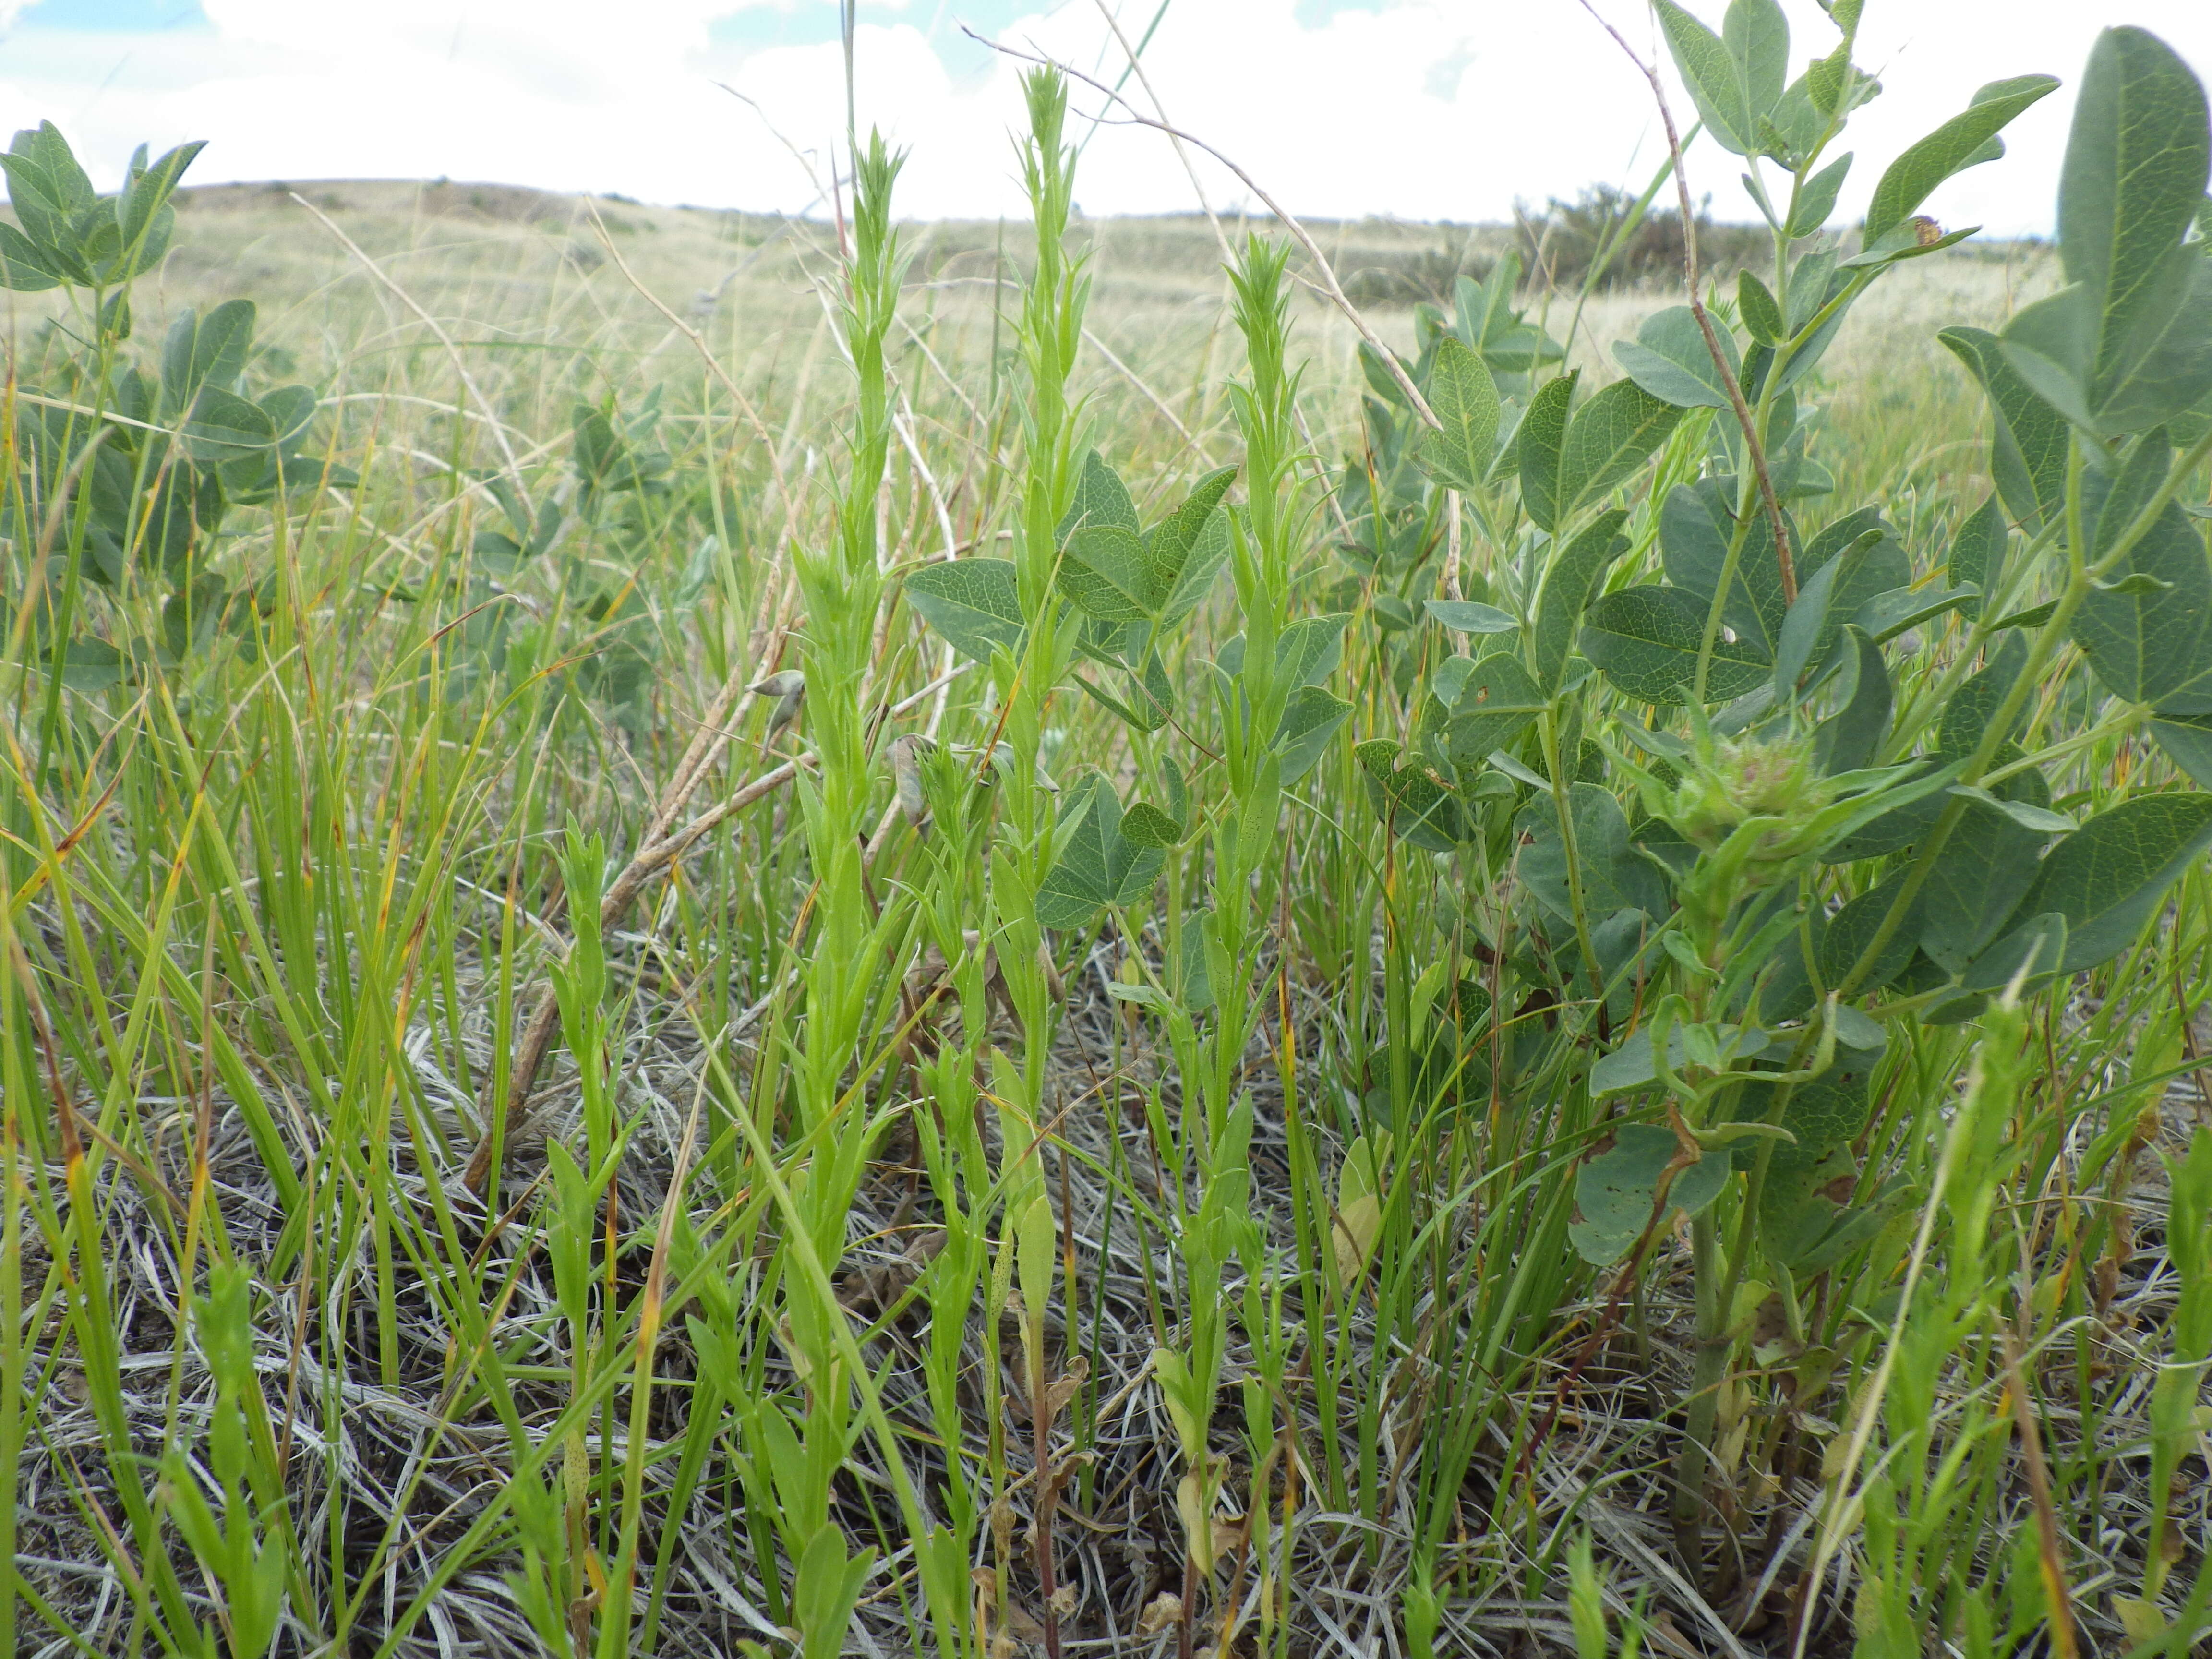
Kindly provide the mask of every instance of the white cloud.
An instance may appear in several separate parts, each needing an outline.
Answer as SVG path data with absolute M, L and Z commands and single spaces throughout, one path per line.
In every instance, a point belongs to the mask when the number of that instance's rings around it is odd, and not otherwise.
M 812 190 L 766 123 L 818 156 L 842 138 L 845 99 L 842 50 L 835 43 L 747 49 L 715 42 L 714 22 L 746 10 L 823 11 L 821 0 L 204 0 L 210 31 L 136 38 L 16 27 L 0 71 L 0 121 L 14 127 L 51 114 L 110 179 L 136 142 L 209 138 L 198 179 L 445 175 L 759 209 L 804 206 Z M 1662 150 L 1642 80 L 1573 0 L 1400 0 L 1301 25 L 1298 0 L 1176 0 L 1146 55 L 1146 70 L 1172 117 L 1237 159 L 1297 212 L 1495 220 L 1516 199 L 1571 193 L 1592 180 L 1647 179 Z M 1018 213 L 1007 129 L 1019 118 L 1018 64 L 1002 58 L 977 73 L 951 27 L 959 0 L 921 7 L 898 1 L 867 7 L 858 52 L 860 112 L 913 149 L 900 205 L 917 216 Z M 1888 156 L 1962 106 L 1981 82 L 2035 69 L 2075 76 L 2107 8 L 2072 0 L 1923 0 L 1870 5 L 1859 55 L 1891 89 L 1858 118 L 1850 139 L 1862 158 L 1844 209 L 1860 205 Z M 2062 92 L 2015 125 L 2012 158 L 1954 179 L 1930 205 L 1948 222 L 1982 221 L 1996 231 L 2046 228 L 2068 112 Z M 1175 152 L 1157 132 L 1109 125 L 1087 144 L 1078 194 L 1091 213 L 1172 210 L 1193 205 Z M 1000 37 L 1114 74 L 1120 61 L 1093 6 L 1078 2 L 1014 21 Z M 2199 0 L 2135 0 L 2128 13 L 2212 70 L 2212 9 Z M 1689 170 L 1723 216 L 1742 216 L 1735 159 L 1701 145 Z M 1810 0 L 1789 0 L 1801 63 L 1834 38 Z M 1649 18 L 1632 0 L 1600 0 L 1634 43 L 1650 50 Z M 1246 194 L 1218 166 L 1201 161 L 1201 178 L 1218 206 Z M 717 88 L 719 78 L 758 102 L 758 115 Z

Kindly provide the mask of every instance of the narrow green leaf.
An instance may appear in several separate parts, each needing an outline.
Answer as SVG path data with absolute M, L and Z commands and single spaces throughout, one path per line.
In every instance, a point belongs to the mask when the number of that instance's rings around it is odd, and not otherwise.
M 1747 328 L 1756 340 L 1771 346 L 1781 343 L 1786 336 L 1783 314 L 1775 296 L 1754 271 L 1746 265 L 1738 274 L 1738 311 Z
M 1564 434 L 1559 453 L 1555 530 L 1583 508 L 1599 501 L 1628 477 L 1663 441 L 1680 419 L 1682 410 L 1650 394 L 1632 380 L 1621 380 L 1602 388 L 1576 411 Z
M 1532 641 L 1536 680 L 1547 696 L 1559 689 L 1588 599 L 1607 568 L 1629 548 L 1628 539 L 1619 532 L 1628 517 L 1624 510 L 1614 509 L 1600 516 L 1554 556 L 1545 578 Z
M 1573 370 L 1547 381 L 1535 392 L 1516 431 L 1516 445 L 1523 507 L 1531 520 L 1545 531 L 1555 530 L 1559 519 L 1559 494 L 1562 444 L 1569 422 L 1569 406 L 1580 371 Z
M 1863 232 L 1863 240 L 1870 246 L 1911 216 L 1937 185 L 1964 167 L 1993 157 L 1989 143 L 2011 120 L 2057 88 L 2059 81 L 2050 76 L 2031 75 L 1987 84 L 1976 93 L 1968 108 L 1903 152 L 1883 174 L 1869 204 Z
M 1990 403 L 1994 421 L 1991 470 L 1997 492 L 2012 519 L 2032 528 L 2061 508 L 2070 433 L 2062 413 L 2034 391 L 2012 364 L 1996 336 L 1978 328 L 1953 327 L 1940 331 L 1937 338 L 1958 356 L 1982 386 Z
M 1510 632 L 1520 625 L 1512 615 L 1491 605 L 1476 602 L 1431 599 L 1425 602 L 1425 609 L 1431 618 L 1451 631 L 1485 635 Z
M 1953 537 L 1947 560 L 1946 571 L 1953 585 L 1974 587 L 1979 595 L 1989 594 L 2002 578 L 2008 537 L 2004 514 L 1997 497 L 1992 495 L 1972 514 L 1961 520 Z M 1971 620 L 1979 617 L 1983 600 L 1978 597 L 1961 603 L 1961 613 Z
M 1796 206 L 1787 228 L 1791 237 L 1807 237 L 1818 234 L 1834 212 L 1836 203 L 1854 158 L 1847 153 L 1807 179 L 1799 194 Z

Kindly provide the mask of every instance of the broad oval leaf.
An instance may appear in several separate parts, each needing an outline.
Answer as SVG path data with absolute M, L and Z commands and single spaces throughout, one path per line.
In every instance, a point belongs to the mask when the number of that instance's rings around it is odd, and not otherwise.
M 1170 585 L 1158 608 L 1159 626 L 1170 627 L 1192 614 L 1202 604 L 1231 555 L 1231 543 L 1227 508 L 1218 508 L 1204 516 L 1191 532 Z M 1154 550 L 1155 561 L 1164 570 L 1166 562 L 1157 540 Z M 1172 523 L 1181 535 L 1183 526 L 1182 513 Z M 1165 538 L 1170 526 L 1164 524 L 1155 535 Z
M 1057 579 L 1061 591 L 1087 615 L 1103 623 L 1143 621 L 1155 614 L 1162 587 L 1143 539 L 1134 532 L 1117 525 L 1084 524 L 1073 530 L 1067 538 Z
M 1657 869 L 1633 849 L 1626 817 L 1617 799 L 1595 782 L 1576 781 L 1568 791 L 1578 857 L 1575 870 L 1588 914 L 1638 910 L 1648 916 L 1663 914 L 1669 907 L 1666 885 Z M 1574 916 L 1565 838 L 1561 833 L 1556 798 L 1547 790 L 1533 797 L 1516 818 L 1516 826 L 1532 840 L 1522 848 L 1516 867 L 1522 885 L 1559 921 L 1571 925 Z
M 1644 322 L 1634 342 L 1617 342 L 1613 349 L 1614 357 L 1638 386 L 1655 398 L 1676 407 L 1726 409 L 1731 406 L 1724 380 L 1692 307 L 1682 306 L 1662 309 Z M 1729 377 L 1741 380 L 1741 360 L 1731 332 L 1717 324 L 1713 331 Z M 1772 311 L 1771 326 L 1778 331 L 1781 320 L 1778 308 Z M 1747 270 L 1742 276 L 1757 282 Z
M 1387 739 L 1374 739 L 1357 744 L 1353 752 L 1364 772 L 1371 806 L 1392 833 L 1428 851 L 1448 852 L 1456 849 L 1462 834 L 1462 822 L 1456 795 L 1423 766 L 1400 764 L 1400 744 Z
M 1495 383 L 1480 357 L 1455 335 L 1446 335 L 1438 341 L 1425 392 L 1431 405 L 1442 424 L 1440 429 L 1424 429 L 1415 451 L 1416 462 L 1449 489 L 1471 493 L 1480 489 L 1490 464 L 1499 419 L 1500 404 Z
M 1644 584 L 1603 595 L 1589 607 L 1580 637 L 1581 648 L 1619 690 L 1640 702 L 1663 704 L 1688 700 L 1694 686 L 1698 652 L 1707 617 L 1705 604 L 1681 588 Z M 1723 703 L 1744 695 L 1770 679 L 1771 662 L 1750 641 L 1717 640 L 1706 684 L 1706 701 Z
M 14 226 L 0 223 L 0 286 L 17 292 L 39 292 L 58 286 L 67 278 L 50 267 L 46 255 Z
M 1907 875 L 1900 870 L 1844 904 L 1831 919 L 1820 943 L 1820 959 L 1823 981 L 1832 988 L 1844 988 L 1861 957 L 1872 947 Z M 1906 913 L 1871 962 L 1863 978 L 1849 988 L 1854 994 L 1872 991 L 1889 983 L 1904 969 L 1916 951 L 1924 898 L 1917 895 Z
M 1994 803 L 1971 805 L 1944 844 L 1923 888 L 1919 945 L 1947 973 L 1960 974 L 1998 935 L 2036 878 L 2040 849 L 2049 837 L 2012 823 Z
M 1954 533 L 1947 557 L 1946 572 L 1953 585 L 1976 589 L 1978 595 L 1987 595 L 2002 578 L 2009 532 L 1997 495 L 1987 497 L 1981 507 L 1960 521 Z M 1961 603 L 1961 613 L 1971 620 L 1979 617 L 1983 600 L 1978 597 Z
M 1840 191 L 1854 158 L 1848 152 L 1808 179 L 1799 195 L 1796 207 L 1790 218 L 1789 230 L 1793 238 L 1817 234 L 1833 213 Z
M 1738 311 L 1747 328 L 1757 341 L 1770 346 L 1778 344 L 1787 337 L 1783 313 L 1774 295 L 1755 272 L 1747 266 L 1738 272 Z
M 1149 891 L 1163 865 L 1164 854 L 1156 847 L 1138 845 L 1123 834 L 1120 801 L 1103 775 L 1094 773 L 1069 792 L 1060 815 L 1062 826 L 1073 825 L 1073 831 L 1037 892 L 1036 919 L 1042 926 L 1065 928 L 1085 927 L 1104 905 L 1132 905 Z
M 2154 716 L 2148 729 L 2171 761 L 2202 787 L 2212 791 L 2212 715 L 2168 714 L 2162 712 Z
M 1139 535 L 1142 526 L 1133 499 L 1118 474 L 1095 448 L 1086 452 L 1070 504 L 1055 531 L 1056 540 L 1063 542 L 1079 526 L 1110 526 Z
M 188 449 L 197 459 L 218 462 L 234 459 L 249 452 L 273 448 L 277 438 L 276 422 L 264 407 L 210 383 L 202 387 L 181 429 Z
M 1658 1219 L 1659 1185 L 1669 1166 L 1680 1156 L 1680 1144 L 1670 1130 L 1649 1124 L 1622 1124 L 1615 1132 L 1613 1149 L 1585 1162 L 1576 1176 L 1576 1218 L 1570 1223 L 1569 1234 L 1578 1253 L 1595 1266 L 1605 1266 L 1620 1260 Z M 1666 1193 L 1667 1207 L 1695 1216 L 1713 1203 L 1735 1168 L 1730 1154 L 1723 1148 L 1709 1152 L 1677 1171 Z
M 997 648 L 1019 652 L 1025 629 L 1018 598 L 1016 568 L 1011 561 L 991 559 L 961 559 L 927 565 L 908 575 L 903 586 L 908 600 L 922 618 L 961 653 L 987 665 Z
M 2158 37 L 2137 27 L 2104 30 L 2094 46 L 2081 83 L 2062 174 L 2057 227 L 2066 276 L 2085 295 L 2091 404 L 2102 410 L 2147 333 L 2158 334 L 2166 312 L 2191 308 L 2188 289 L 2176 289 L 2173 253 L 2203 199 L 2212 167 L 2212 132 L 2203 88 L 2186 63 Z M 2199 331 L 2212 325 L 2197 306 Z
M 173 417 L 188 407 L 203 386 L 211 383 L 228 391 L 243 373 L 251 350 L 258 314 L 253 301 L 240 299 L 222 302 L 202 318 L 188 308 L 175 319 L 165 337 L 161 361 L 161 408 Z
M 1456 766 L 1472 766 L 1482 763 L 1492 750 L 1504 748 L 1519 737 L 1547 704 L 1544 694 L 1516 653 L 1501 651 L 1474 659 L 1449 705 L 1444 732 L 1447 754 Z
M 1186 831 L 1184 826 L 1161 808 L 1149 802 L 1140 801 L 1131 805 L 1121 817 L 1121 828 L 1124 839 L 1137 848 L 1170 848 L 1180 843 Z
M 2212 793 L 2189 792 L 2142 796 L 2100 812 L 2051 848 L 2015 914 L 2019 921 L 2048 911 L 2063 915 L 2069 930 L 2062 970 L 2071 973 L 2109 960 L 2131 944 L 2172 884 L 2212 842 Z
M 1662 505 L 1659 536 L 1663 565 L 1670 582 L 1708 603 L 1717 589 L 1731 540 L 1738 527 L 1731 503 L 1737 485 L 1734 477 L 1715 477 L 1674 488 Z M 1774 543 L 1771 520 L 1754 497 L 1736 561 L 1736 574 L 1723 612 L 1723 623 L 1770 660 L 1778 647 L 1788 606 Z M 1820 538 L 1806 548 L 1786 511 L 1784 521 L 1793 546 L 1802 548 L 1797 572 L 1801 583 L 1813 574 L 1816 554 L 1826 545 Z
M 1277 733 L 1280 783 L 1286 787 L 1302 778 L 1318 763 L 1330 741 L 1350 717 L 1352 704 L 1320 686 L 1310 684 L 1300 687 L 1286 704 Z
M 2184 714 L 2212 713 L 2212 570 L 2203 535 L 2178 505 L 2168 505 L 2100 589 L 2093 586 L 2075 614 L 2070 630 L 2101 682 L 2118 697 Z M 2099 550 L 2117 541 L 2165 478 L 2168 453 L 2155 434 L 2139 443 L 2130 464 L 2106 493 L 2100 479 L 2087 490 L 2094 513 L 2092 547 Z
M 1881 653 L 1865 632 L 1847 623 L 1843 632 L 1844 659 L 1836 697 L 1841 707 L 1816 729 L 1816 750 L 1824 773 L 1830 775 L 1856 770 L 1870 763 L 1886 734 L 1893 706 L 1893 693 Z
M 1774 0 L 1735 0 L 1723 21 L 1725 40 L 1672 0 L 1654 0 L 1658 19 L 1677 68 L 1691 93 L 1701 119 L 1723 149 L 1747 157 L 1760 150 L 1760 124 L 1778 98 L 1786 69 L 1788 26 Z

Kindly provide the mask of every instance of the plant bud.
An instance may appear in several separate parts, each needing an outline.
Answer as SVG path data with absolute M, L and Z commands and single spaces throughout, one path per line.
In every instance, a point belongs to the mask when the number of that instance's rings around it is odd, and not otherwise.
M 890 746 L 890 757 L 899 810 L 917 832 L 926 832 L 929 814 L 924 793 L 921 769 L 921 755 L 931 740 L 910 732 L 896 738 Z
M 749 690 L 757 696 L 775 698 L 775 703 L 769 720 L 767 735 L 771 738 L 796 719 L 805 693 L 805 678 L 799 670 L 782 670 L 750 686 Z
M 1832 788 L 1817 770 L 1809 741 L 1794 738 L 1700 745 L 1686 764 L 1681 781 L 1664 804 L 1662 815 L 1693 842 L 1708 848 L 1717 847 L 1748 818 L 1778 819 L 1754 857 L 1779 860 L 1796 854 L 1797 836 L 1830 801 Z

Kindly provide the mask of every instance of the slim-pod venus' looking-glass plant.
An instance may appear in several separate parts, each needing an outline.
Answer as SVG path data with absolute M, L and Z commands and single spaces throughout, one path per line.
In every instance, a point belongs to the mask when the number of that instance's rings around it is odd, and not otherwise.
M 1164 1335 L 1152 1363 L 1185 1462 L 1177 1501 L 1186 1534 L 1179 1621 L 1185 1646 L 1215 1565 L 1223 1467 L 1210 1443 L 1229 1334 L 1228 1274 L 1260 1267 L 1249 1213 L 1247 1154 L 1254 1109 L 1242 1062 L 1259 1025 L 1257 971 L 1266 944 L 1285 788 L 1312 770 L 1351 710 L 1325 684 L 1338 665 L 1345 616 L 1296 616 L 1292 574 L 1310 538 L 1316 503 L 1302 480 L 1287 333 L 1286 250 L 1253 241 L 1231 275 L 1250 372 L 1232 391 L 1246 449 L 1244 504 L 1227 502 L 1236 470 L 1217 470 L 1149 528 L 1120 475 L 1096 450 L 1088 452 L 1040 561 L 1045 583 L 1030 600 L 1019 562 L 966 559 L 919 573 L 907 586 L 918 610 L 958 650 L 994 666 L 1006 696 L 1043 702 L 1063 674 L 1115 715 L 1129 736 L 1139 794 L 1125 803 L 1112 778 L 1097 771 L 1066 781 L 1049 842 L 1050 860 L 1033 894 L 1034 926 L 1085 929 L 1109 911 L 1133 939 L 1170 858 L 1198 848 L 1201 890 L 1170 883 L 1182 908 L 1166 917 L 1167 958 L 1157 965 L 1133 956 L 1115 995 L 1158 1017 L 1188 1092 L 1185 1115 L 1164 1134 L 1179 1174 L 1171 1216 L 1189 1276 L 1182 1293 L 1184 1329 Z M 1168 664 L 1225 569 L 1231 574 L 1243 630 L 1178 686 Z M 1042 1176 L 1016 1167 L 1006 1176 L 1010 1228 L 1036 1216 L 1042 1243 L 1015 1242 L 1018 1261 L 1050 1249 L 1050 1224 Z M 1024 1272 L 1024 1306 L 1034 1311 L 1050 1274 Z M 994 865 L 994 884 L 1012 887 L 1019 868 L 1005 854 Z M 1040 657 L 1055 640 L 1066 642 L 1056 675 Z M 1002 935 L 1016 950 L 1036 935 L 1009 927 Z M 1022 775 L 1025 763 L 1018 741 L 1010 773 Z
M 1660 311 L 1613 354 L 1626 377 L 1586 395 L 1567 373 L 1506 400 L 1462 307 L 1414 368 L 1438 405 L 1476 412 L 1411 450 L 1438 484 L 1462 493 L 1491 564 L 1481 601 L 1430 600 L 1429 617 L 1474 647 L 1438 659 L 1418 690 L 1416 739 L 1360 745 L 1375 805 L 1408 845 L 1457 854 L 1476 884 L 1510 872 L 1516 939 L 1480 942 L 1509 961 L 1508 993 L 1556 1011 L 1554 1041 L 1587 1054 L 1583 1084 L 1614 1120 L 1578 1178 L 1574 1243 L 1590 1262 L 1635 1273 L 1670 1213 L 1687 1216 L 1697 1278 L 1696 1356 L 1674 1481 L 1678 1551 L 1704 1573 L 1709 1457 L 1747 1407 L 1730 1367 L 1765 1300 L 1799 1333 L 1818 1277 L 1880 1227 L 1897 1196 L 1858 1181 L 1852 1155 L 1885 1050 L 1976 1014 L 2002 986 L 2057 984 L 2128 949 L 2175 879 L 2212 842 L 2212 794 L 2167 788 L 2076 816 L 2053 781 L 2089 743 L 2146 729 L 2188 775 L 2212 782 L 2212 574 L 2202 532 L 2181 507 L 2212 441 L 2212 262 L 2196 229 L 2207 175 L 2203 90 L 2172 52 L 2140 29 L 2107 31 L 2085 74 L 2060 198 L 2065 286 L 2003 329 L 1945 332 L 1992 400 L 1994 494 L 1957 523 L 1941 566 L 1923 562 L 1875 505 L 1827 505 L 1835 482 L 1810 451 L 1819 364 L 1847 312 L 1889 270 L 1961 239 L 1914 215 L 1946 176 L 2002 154 L 1999 130 L 2057 84 L 2035 75 L 1994 83 L 1881 175 L 1856 247 L 1821 233 L 1852 157 L 1828 158 L 1855 109 L 1877 88 L 1851 61 L 1858 7 L 1836 4 L 1833 48 L 1785 85 L 1789 30 L 1772 0 L 1735 0 L 1722 33 L 1657 0 L 1662 30 L 1709 134 L 1747 161 L 1746 190 L 1773 234 L 1771 267 L 1739 274 L 1734 295 Z M 1939 665 L 1902 698 L 1893 665 L 1910 651 Z M 2060 733 L 2038 711 L 2087 670 Z M 1496 1060 L 1526 1067 L 1527 1024 Z

